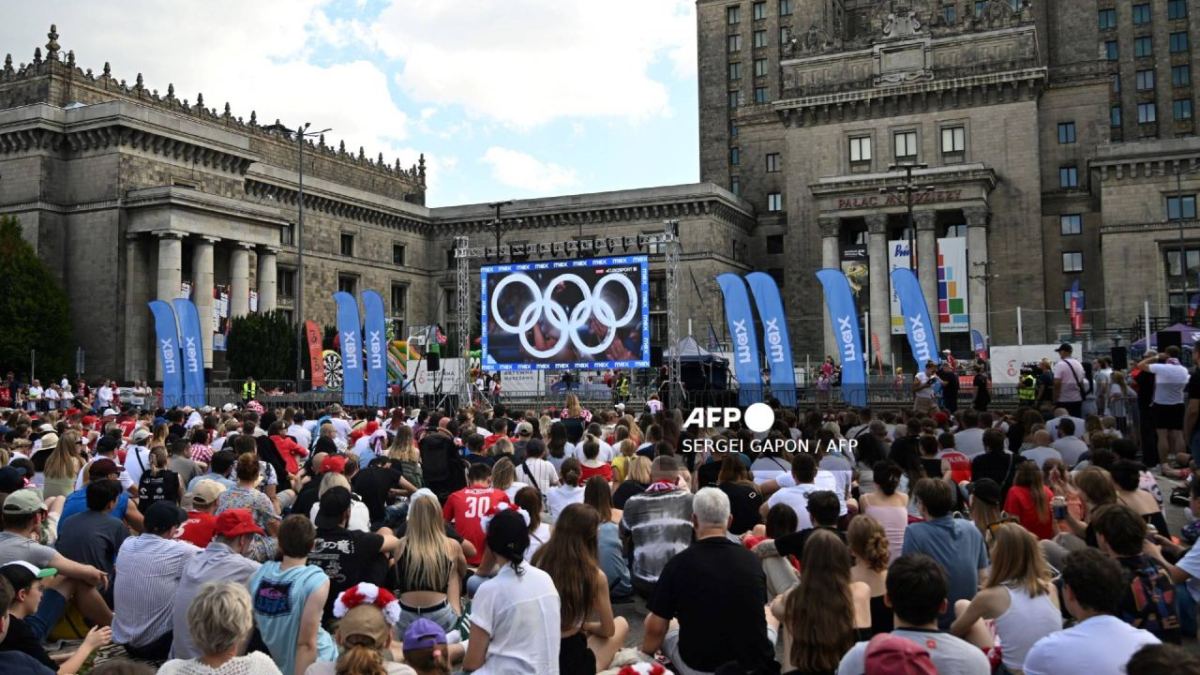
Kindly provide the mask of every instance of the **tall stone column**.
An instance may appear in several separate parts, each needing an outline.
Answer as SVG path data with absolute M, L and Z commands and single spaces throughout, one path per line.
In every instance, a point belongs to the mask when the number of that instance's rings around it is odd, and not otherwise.
M 866 216 L 868 229 L 869 293 L 870 331 L 878 338 L 880 347 L 879 355 L 885 367 L 891 367 L 891 303 L 889 261 L 887 246 L 887 214 L 876 213 Z M 870 361 L 873 365 L 874 354 L 872 350 Z M 874 340 L 868 335 L 868 340 L 873 344 Z
M 169 303 L 180 295 L 182 280 L 182 239 L 180 234 L 175 232 L 157 232 L 158 240 L 157 281 L 156 298 Z M 163 377 L 161 359 L 157 358 L 159 350 L 155 349 L 155 379 L 160 382 Z
M 193 245 L 192 269 L 193 273 L 192 288 L 193 294 L 192 298 L 200 318 L 203 361 L 205 368 L 212 368 L 212 347 L 213 333 L 212 329 L 214 277 L 214 244 L 219 240 L 211 237 L 200 237 Z
M 258 312 L 263 313 L 275 310 L 277 306 L 277 248 L 268 247 L 258 251 L 257 285 L 258 297 Z
M 818 220 L 820 230 L 822 237 L 822 268 L 836 268 L 840 267 L 839 238 L 841 221 L 839 217 L 833 216 L 820 216 Z M 833 328 L 827 308 L 822 307 L 822 311 L 824 330 L 824 353 L 819 355 L 813 361 L 814 367 L 818 367 L 826 355 L 832 355 L 837 353 L 837 344 L 834 338 Z M 807 375 L 812 380 L 812 372 Z
M 918 276 L 921 288 L 925 298 L 934 331 L 938 331 L 937 256 L 935 222 L 935 211 L 918 211 L 914 214 L 917 242 L 917 254 Z
M 230 254 L 230 275 L 231 279 L 230 302 L 230 318 L 237 317 L 249 314 L 249 244 L 239 243 Z
M 127 235 L 125 253 L 126 263 L 125 286 L 126 295 L 124 347 L 125 359 L 124 380 L 140 380 L 149 379 L 148 365 L 152 357 L 147 349 L 150 333 L 150 313 L 147 304 L 151 299 L 151 280 L 149 276 L 148 249 L 138 235 Z
M 969 278 L 968 291 L 968 302 L 971 328 L 977 330 L 986 337 L 991 335 L 988 295 L 987 291 L 991 272 L 988 265 L 987 226 L 988 220 L 988 208 L 980 206 L 963 209 L 967 224 L 967 249 Z

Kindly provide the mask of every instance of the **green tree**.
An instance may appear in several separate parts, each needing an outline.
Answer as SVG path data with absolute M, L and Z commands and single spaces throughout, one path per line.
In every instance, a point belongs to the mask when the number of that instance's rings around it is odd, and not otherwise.
M 0 368 L 29 373 L 31 349 L 37 349 L 36 364 L 38 372 L 54 377 L 72 371 L 72 357 L 75 345 L 72 341 L 68 300 L 65 292 L 50 270 L 38 257 L 31 245 L 22 238 L 20 225 L 13 216 L 0 217 L 0 328 Z
M 298 337 L 294 326 L 282 311 L 277 310 L 266 313 L 245 315 L 231 320 L 227 345 L 227 356 L 232 378 L 240 380 L 250 374 L 260 380 L 292 380 L 295 376 L 295 361 Z

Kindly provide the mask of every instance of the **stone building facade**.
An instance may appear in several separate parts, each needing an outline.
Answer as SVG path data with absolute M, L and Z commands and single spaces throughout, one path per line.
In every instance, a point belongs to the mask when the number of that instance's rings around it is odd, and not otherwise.
M 86 350 L 88 375 L 153 380 L 156 368 L 148 300 L 191 295 L 204 318 L 226 297 L 229 317 L 280 308 L 295 318 L 299 242 L 304 246 L 304 318 L 328 325 L 336 320 L 332 292 L 374 289 L 383 296 L 397 335 L 404 336 L 409 325 L 436 323 L 455 329 L 453 237 L 467 233 L 475 246 L 494 245 L 493 210 L 484 204 L 437 208 L 425 207 L 425 158 L 410 168 L 315 138 L 303 143 L 304 226 L 299 230 L 300 145 L 293 129 L 234 115 L 229 104 L 211 109 L 199 94 L 194 102 L 148 88 L 139 73 L 131 83 L 113 75 L 107 63 L 98 74 L 75 63 L 73 52 L 62 52 L 53 26 L 44 52 L 38 47 L 31 62 L 14 65 L 10 55 L 0 70 L 0 215 L 16 216 L 25 236 L 67 289 L 75 341 Z M 680 316 L 721 324 L 710 297 L 713 276 L 723 271 L 747 271 L 755 219 L 749 205 L 716 185 L 701 184 L 513 202 L 503 210 L 503 244 L 661 233 L 664 219 L 678 220 L 684 248 L 680 272 L 699 281 L 681 287 Z M 221 335 L 205 332 L 204 361 L 218 374 L 224 370 Z M 656 300 L 652 312 L 655 344 L 665 344 L 665 305 Z M 652 250 L 652 283 L 661 284 L 664 256 Z
M 905 0 L 698 0 L 701 179 L 723 185 L 752 204 L 759 215 L 753 260 L 783 277 L 795 342 L 832 344 L 813 271 L 858 258 L 869 273 L 859 300 L 886 364 L 908 352 L 900 335 L 887 336 L 893 313 L 887 276 L 896 264 L 888 243 L 915 239 L 915 267 L 932 310 L 937 306 L 939 240 L 958 238 L 967 255 L 958 276 L 966 291 L 968 322 L 941 332 L 940 342 L 960 353 L 970 349 L 968 326 L 999 344 L 1016 344 L 1019 322 L 1025 342 L 1055 341 L 1071 332 L 1066 293 L 1078 282 L 1084 303 L 1083 331 L 1099 349 L 1140 315 L 1147 299 L 1155 316 L 1182 317 L 1188 299 L 1200 290 L 1200 246 L 1194 205 L 1200 174 L 1185 174 L 1200 158 L 1193 120 L 1195 51 L 1192 47 L 1200 10 L 1187 0 Z M 1183 268 L 1178 262 L 1181 232 L 1188 250 Z

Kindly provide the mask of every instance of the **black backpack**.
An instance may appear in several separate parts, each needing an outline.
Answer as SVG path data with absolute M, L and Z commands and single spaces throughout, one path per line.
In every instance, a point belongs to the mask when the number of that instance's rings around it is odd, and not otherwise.
M 139 507 L 143 512 L 151 505 L 160 501 L 168 501 L 177 505 L 180 501 L 180 481 L 177 473 L 168 469 L 163 469 L 152 475 L 150 471 L 144 472 L 139 481 Z

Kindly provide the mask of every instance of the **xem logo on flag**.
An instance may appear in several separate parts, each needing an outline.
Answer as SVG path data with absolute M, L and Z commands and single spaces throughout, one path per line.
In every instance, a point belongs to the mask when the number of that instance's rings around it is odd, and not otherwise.
M 343 357 L 343 367 L 346 369 L 359 369 L 359 365 L 358 356 L 361 351 L 361 347 L 358 342 L 358 336 L 356 331 L 350 331 L 342 333 Z
M 734 321 L 735 355 L 738 364 L 749 364 L 753 365 L 754 358 L 752 350 L 752 339 L 750 335 L 750 331 L 747 327 L 748 320 L 744 319 Z
M 856 341 L 854 317 L 848 316 L 841 316 L 837 318 L 837 333 L 841 347 L 840 348 L 843 363 L 853 363 L 858 362 L 858 348 Z
M 171 339 L 163 339 L 161 342 L 161 350 L 162 362 L 164 374 L 173 375 L 177 373 L 177 364 L 176 357 L 177 349 Z

